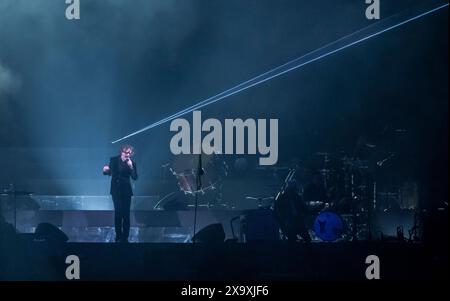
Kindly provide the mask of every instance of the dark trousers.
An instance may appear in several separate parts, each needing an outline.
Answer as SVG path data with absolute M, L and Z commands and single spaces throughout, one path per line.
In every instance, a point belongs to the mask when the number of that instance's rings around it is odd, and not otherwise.
M 128 239 L 130 227 L 130 213 L 131 195 L 112 195 L 115 211 L 115 223 L 116 241 L 127 241 Z

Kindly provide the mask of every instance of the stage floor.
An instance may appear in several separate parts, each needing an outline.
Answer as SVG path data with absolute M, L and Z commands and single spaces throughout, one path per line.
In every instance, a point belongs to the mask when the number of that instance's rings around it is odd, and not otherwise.
M 158 243 L 65 243 L 58 246 L 33 240 L 32 235 L 21 235 L 20 238 L 0 246 L 0 280 L 62 280 L 66 280 L 65 272 L 69 264 L 65 263 L 67 256 L 76 255 L 80 261 L 80 280 L 110 280 L 181 281 L 199 280 L 206 281 L 301 281 L 366 280 L 366 270 L 369 265 L 365 259 L 370 255 L 376 255 L 380 262 L 380 278 L 386 280 L 437 280 L 448 277 L 448 245 L 426 245 L 422 243 L 392 242 L 347 242 L 335 243 L 289 244 L 285 241 L 244 243 L 228 242 L 216 244 Z

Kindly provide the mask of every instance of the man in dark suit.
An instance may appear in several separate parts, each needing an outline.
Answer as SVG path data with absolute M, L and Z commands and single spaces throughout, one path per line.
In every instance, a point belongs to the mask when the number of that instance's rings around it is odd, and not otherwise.
M 136 163 L 130 159 L 134 152 L 132 145 L 123 145 L 120 149 L 120 156 L 111 157 L 109 165 L 105 165 L 103 168 L 103 175 L 111 175 L 111 185 L 110 192 L 113 200 L 115 211 L 115 220 L 116 242 L 128 242 L 129 231 L 130 227 L 130 213 L 131 197 L 133 194 L 130 179 L 137 180 L 137 172 Z

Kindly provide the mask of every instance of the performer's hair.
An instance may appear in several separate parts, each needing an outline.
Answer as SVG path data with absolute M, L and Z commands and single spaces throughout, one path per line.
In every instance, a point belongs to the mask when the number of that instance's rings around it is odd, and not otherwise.
M 120 147 L 120 152 L 130 149 L 131 150 L 131 154 L 134 154 L 134 147 L 128 144 L 125 144 Z

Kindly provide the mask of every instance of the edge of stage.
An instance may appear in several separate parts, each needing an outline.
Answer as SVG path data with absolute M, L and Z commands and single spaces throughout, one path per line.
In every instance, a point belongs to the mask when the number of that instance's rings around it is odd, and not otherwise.
M 2 268 L 0 280 L 41 281 L 66 281 L 65 271 L 68 266 L 65 261 L 68 255 L 77 255 L 80 261 L 80 280 L 85 281 L 262 281 L 366 281 L 366 270 L 369 265 L 366 261 L 367 255 L 377 255 L 380 261 L 381 280 L 404 280 L 423 281 L 448 279 L 448 243 L 437 248 L 434 242 L 425 243 L 365 241 L 334 243 L 298 243 L 290 244 L 286 241 L 241 243 L 226 241 L 222 243 L 61 243 L 38 242 L 30 234 L 17 235 L 8 245 L 0 246 L 0 261 Z

